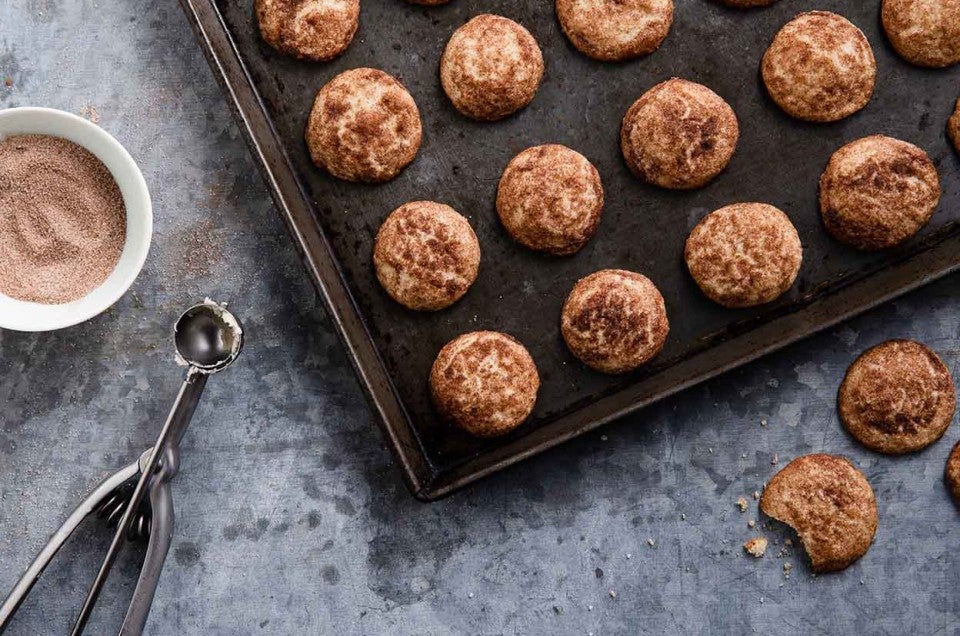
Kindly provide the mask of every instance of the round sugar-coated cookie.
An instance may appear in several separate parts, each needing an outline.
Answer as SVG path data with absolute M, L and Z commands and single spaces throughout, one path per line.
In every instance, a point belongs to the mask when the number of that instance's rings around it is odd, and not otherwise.
M 255 0 L 255 11 L 262 37 L 269 44 L 281 52 L 303 59 L 318 61 L 327 61 L 343 53 L 352 41 L 359 24 L 360 0 Z
M 510 19 L 498 15 L 482 14 L 475 17 L 455 31 L 449 40 L 441 57 L 440 72 L 442 87 L 456 109 L 462 114 L 477 120 L 490 121 L 502 119 L 529 104 L 535 96 L 544 72 L 544 61 L 539 45 L 527 29 Z
M 949 371 L 938 355 L 921 343 L 910 340 L 891 340 L 870 348 L 858 357 L 848 370 L 839 390 L 838 409 L 842 422 L 851 435 L 869 449 L 886 454 L 901 454 L 920 450 L 940 439 L 952 421 L 956 403 L 954 385 Z
M 842 570 L 864 555 L 871 545 L 878 523 L 877 506 L 873 490 L 863 474 L 846 458 L 825 454 L 811 454 L 794 459 L 771 479 L 764 489 L 760 501 L 760 509 L 766 515 L 790 526 L 796 531 L 809 558 L 814 572 L 826 572 Z
M 463 334 L 445 345 L 439 353 L 432 367 L 429 380 L 432 399 L 441 416 L 476 437 L 492 437 L 506 434 L 521 424 L 531 413 L 535 404 L 540 383 L 536 365 L 526 348 L 513 337 L 499 332 L 481 331 Z
M 449 206 L 431 201 L 414 201 L 403 205 L 392 212 L 381 226 L 375 241 L 373 259 L 378 281 L 393 299 L 410 309 L 432 311 L 448 307 L 464 295 L 477 277 L 481 254 L 478 240 L 468 221 Z
M 634 369 L 649 361 L 662 350 L 669 331 L 669 325 L 663 297 L 652 281 L 643 275 L 625 270 L 608 269 L 596 272 L 579 280 L 570 293 L 563 307 L 561 317 L 561 333 L 569 349 L 576 357 L 595 370 L 611 374 L 623 373 Z
M 739 134 L 737 118 L 729 104 L 706 86 L 678 78 L 674 78 L 654 86 L 633 103 L 625 114 L 621 128 L 621 149 L 628 167 L 639 178 L 651 184 L 670 189 L 690 189 L 704 186 L 726 168 L 735 150 Z
M 915 65 L 933 68 L 941 68 L 960 63 L 960 0 L 883 0 L 881 14 L 882 23 L 887 36 L 893 47 L 900 56 Z
M 914 235 L 930 220 L 938 204 L 941 192 L 937 170 L 925 151 L 909 143 L 880 134 L 856 140 L 842 147 L 832 155 L 820 180 L 819 200 L 822 219 L 827 230 L 838 240 L 859 249 L 874 250 L 895 246 Z
M 524 150 L 509 162 L 499 182 L 496 206 L 501 221 L 511 236 L 525 247 L 555 255 L 567 255 L 579 251 L 593 235 L 601 218 L 604 196 L 600 175 L 594 166 L 580 153 L 559 144 L 546 144 Z
M 673 20 L 674 0 L 556 0 L 556 10 L 562 29 L 570 41 L 578 50 L 592 58 L 603 61 L 621 61 L 649 54 L 656 50 L 667 36 Z
M 844 17 L 827 11 L 814 11 L 800 14 L 781 28 L 764 55 L 761 66 L 762 78 L 769 94 L 776 104 L 790 116 L 803 120 L 817 122 L 837 121 L 851 115 L 866 106 L 873 93 L 876 74 L 876 63 L 869 43 L 862 31 Z
M 956 103 L 954 112 L 948 120 L 947 129 L 948 135 L 952 142 L 957 152 L 960 153 L 960 99 L 958 99 Z
M 960 442 L 956 442 L 950 454 L 946 463 L 944 476 L 948 487 L 956 503 L 960 506 Z
M 708 298 L 726 307 L 749 307 L 773 301 L 792 286 L 798 274 L 802 260 L 802 248 L 799 235 L 787 215 L 774 206 L 763 203 L 738 203 L 723 207 L 707 215 L 691 232 L 686 242 L 684 255 L 688 269 L 699 287 Z
M 419 111 L 413 97 L 397 79 L 382 71 L 370 68 L 358 68 L 343 72 L 332 79 L 318 92 L 309 119 L 305 136 L 312 160 L 336 177 L 349 181 L 364 182 L 382 182 L 392 179 L 414 160 L 421 144 L 422 126 Z

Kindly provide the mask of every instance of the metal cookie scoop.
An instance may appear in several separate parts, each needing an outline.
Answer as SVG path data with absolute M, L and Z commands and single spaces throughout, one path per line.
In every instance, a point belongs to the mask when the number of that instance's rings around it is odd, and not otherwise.
M 106 519 L 108 527 L 116 526 L 115 534 L 95 580 L 91 586 L 72 633 L 81 634 L 88 620 L 112 566 L 125 540 L 133 538 L 150 537 L 137 585 L 120 631 L 121 634 L 140 634 L 146 622 L 163 563 L 171 541 L 173 526 L 173 506 L 169 482 L 179 468 L 179 443 L 189 423 L 209 376 L 225 368 L 235 360 L 242 348 L 243 334 L 239 321 L 221 305 L 208 300 L 183 312 L 173 329 L 178 362 L 188 367 L 180 392 L 154 446 L 143 453 L 139 459 L 106 479 L 81 503 L 53 536 L 16 585 L 0 609 L 0 632 L 4 631 L 13 615 L 45 568 L 80 523 L 91 513 Z M 149 504 L 143 499 L 149 492 Z

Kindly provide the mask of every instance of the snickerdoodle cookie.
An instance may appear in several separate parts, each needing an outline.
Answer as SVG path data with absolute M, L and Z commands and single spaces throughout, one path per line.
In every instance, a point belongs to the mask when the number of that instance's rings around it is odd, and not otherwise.
M 877 506 L 873 490 L 863 474 L 846 458 L 824 454 L 811 454 L 794 459 L 771 479 L 764 489 L 760 501 L 760 508 L 763 513 L 792 527 L 797 533 L 810 559 L 813 572 L 830 572 L 844 569 L 865 554 L 871 545 L 878 523 Z
M 574 46 L 589 57 L 603 61 L 619 61 L 650 54 L 658 48 L 667 35 L 672 24 L 674 7 L 673 0 L 556 0 L 556 11 L 563 31 Z
M 941 192 L 937 170 L 925 151 L 909 143 L 879 134 L 856 140 L 842 147 L 833 154 L 820 180 L 820 210 L 826 229 L 838 240 L 859 249 L 874 250 L 895 246 L 912 236 L 929 221 L 939 201 Z
M 960 442 L 956 442 L 946 462 L 944 478 L 955 501 L 960 505 Z
M 419 112 L 412 96 L 398 80 L 383 71 L 370 68 L 358 68 L 343 72 L 332 79 L 318 92 L 309 119 L 305 136 L 313 162 L 340 179 L 362 182 L 382 182 L 392 179 L 414 160 L 421 144 L 422 126 Z
M 360 7 L 360 0 L 255 0 L 255 9 L 262 37 L 270 45 L 282 52 L 299 58 L 320 61 L 330 60 L 344 52 L 351 42 L 358 27 Z
M 884 29 L 893 47 L 900 56 L 910 62 L 919 66 L 935 68 L 945 67 L 960 63 L 960 0 L 883 0 L 881 16 Z
M 952 421 L 956 402 L 953 382 L 949 370 L 935 353 L 923 344 L 910 340 L 891 340 L 870 348 L 858 357 L 848 370 L 839 390 L 838 410 L 845 428 L 867 448 L 881 453 L 901 454 L 920 450 L 937 441 L 944 433 Z
M 463 296 L 476 279 L 480 261 L 480 248 L 478 240 L 468 221 L 449 206 L 431 201 L 414 201 L 403 205 L 392 212 L 381 226 L 375 241 L 373 260 L 377 276 L 382 286 L 393 299 L 410 309 L 434 311 L 447 307 Z
M 520 243 L 531 249 L 557 255 L 567 255 L 579 251 L 593 235 L 599 223 L 603 207 L 604 195 L 599 173 L 589 160 L 572 149 L 556 144 L 546 144 L 527 149 L 515 156 L 508 164 L 499 182 L 496 204 L 500 220 L 511 236 Z
M 535 404 L 540 383 L 536 365 L 526 348 L 513 337 L 499 332 L 479 331 L 461 335 L 444 346 L 439 353 L 432 367 L 429 380 L 432 399 L 441 416 L 477 437 L 491 437 L 506 434 L 521 424 L 531 413 Z
M 802 259 L 802 246 L 797 232 L 787 215 L 774 206 L 763 203 L 738 203 L 723 207 L 707 215 L 691 232 L 686 242 L 684 254 L 689 271 L 704 294 L 712 300 L 726 307 L 749 307 L 769 302 L 777 298 L 792 286 L 798 274 Z
M 800 14 L 781 28 L 764 55 L 761 66 L 762 77 L 771 98 L 788 114 L 798 119 L 817 122 L 827 122 L 839 120 L 849 116 L 866 106 L 873 93 L 876 74 L 876 64 L 870 44 L 862 31 L 844 17 L 827 11 L 814 11 Z
M 523 26 L 505 17 L 481 13 L 453 32 L 441 57 L 440 72 L 442 87 L 457 110 L 470 118 L 486 121 L 502 119 L 529 104 L 535 96 L 544 72 L 544 60 L 537 41 Z
M 948 119 L 947 128 L 948 135 L 952 142 L 957 152 L 960 153 L 960 99 L 958 99 L 955 106 L 955 109 L 951 117 Z
M 561 317 L 561 333 L 569 349 L 574 355 L 593 369 L 610 374 L 622 373 L 635 369 L 655 357 L 663 347 L 669 331 L 669 325 L 663 297 L 655 285 L 646 276 L 625 270 L 608 269 L 596 272 L 579 280 L 570 293 L 563 307 Z
M 658 186 L 673 189 L 690 189 L 704 186 L 726 168 L 735 150 L 739 135 L 737 118 L 729 104 L 706 86 L 678 78 L 674 78 L 654 86 L 633 103 L 625 114 L 621 128 L 621 150 L 628 166 L 637 177 Z

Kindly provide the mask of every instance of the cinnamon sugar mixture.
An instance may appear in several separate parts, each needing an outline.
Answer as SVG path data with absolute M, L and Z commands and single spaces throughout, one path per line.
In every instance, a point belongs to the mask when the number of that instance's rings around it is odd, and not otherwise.
M 51 304 L 60 304 L 79 299 L 97 287 L 109 276 L 119 259 L 126 237 L 126 213 L 119 187 L 104 164 L 87 150 L 65 139 L 42 135 L 19 135 L 0 139 L 0 293 L 20 300 Z

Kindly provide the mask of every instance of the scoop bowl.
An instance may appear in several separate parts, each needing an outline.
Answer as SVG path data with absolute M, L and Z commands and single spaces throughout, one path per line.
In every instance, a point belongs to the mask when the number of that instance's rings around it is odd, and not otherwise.
M 243 342 L 243 330 L 237 318 L 222 306 L 209 300 L 188 308 L 177 321 L 174 330 L 174 339 L 178 357 L 184 363 L 200 372 L 210 374 L 215 373 L 229 366 L 240 353 Z

